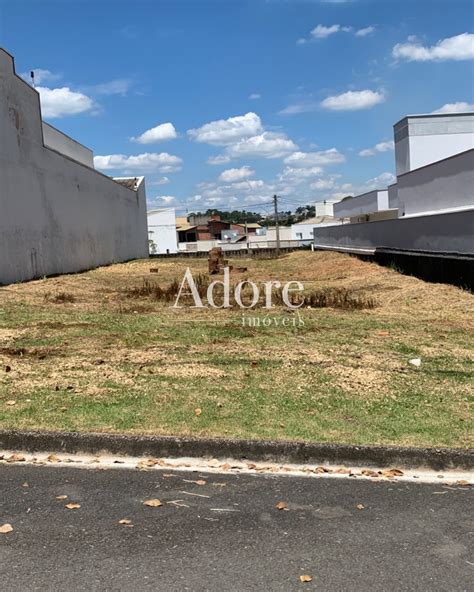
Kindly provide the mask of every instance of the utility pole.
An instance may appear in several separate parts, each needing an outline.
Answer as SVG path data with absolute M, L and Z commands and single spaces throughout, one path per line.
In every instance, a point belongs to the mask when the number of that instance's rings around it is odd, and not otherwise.
M 279 228 L 278 207 L 278 197 L 276 194 L 273 196 L 274 208 L 275 221 L 276 237 L 276 244 L 277 242 L 276 251 L 277 258 L 280 254 L 280 232 Z

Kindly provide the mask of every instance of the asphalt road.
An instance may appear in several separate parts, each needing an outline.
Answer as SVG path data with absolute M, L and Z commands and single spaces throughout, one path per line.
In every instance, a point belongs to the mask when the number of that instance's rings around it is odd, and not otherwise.
M 309 590 L 343 592 L 396 591 L 471 591 L 474 573 L 472 489 L 413 483 L 320 479 L 280 476 L 186 473 L 174 471 L 103 470 L 17 465 L 0 465 L 0 524 L 10 523 L 15 529 L 8 534 L 0 534 L 0 589 L 6 591 L 135 591 L 278 591 Z M 149 498 L 159 498 L 163 505 L 155 508 L 142 505 Z M 82 506 L 74 511 L 64 507 L 70 501 Z M 118 524 L 119 519 L 129 518 L 134 526 Z M 299 582 L 301 574 L 313 577 L 309 583 Z M 274 507 L 282 500 L 289 510 L 279 510 Z M 68 495 L 67 500 L 56 500 L 59 495 Z M 207 481 L 200 485 L 188 480 Z

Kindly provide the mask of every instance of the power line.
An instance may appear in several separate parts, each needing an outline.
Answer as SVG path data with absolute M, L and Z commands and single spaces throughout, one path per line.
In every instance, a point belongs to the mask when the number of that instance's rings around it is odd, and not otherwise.
M 271 205 L 274 201 L 269 201 L 267 202 L 263 202 L 255 204 L 245 204 L 240 207 L 238 206 L 215 206 L 217 207 L 206 206 L 206 210 L 235 211 L 244 211 L 244 210 L 248 211 L 249 208 L 255 208 L 262 207 L 267 205 Z M 190 208 L 197 210 L 199 206 L 197 207 L 192 207 L 197 204 L 190 205 L 192 204 L 185 205 L 179 204 L 183 207 L 174 207 L 178 211 L 184 211 Z

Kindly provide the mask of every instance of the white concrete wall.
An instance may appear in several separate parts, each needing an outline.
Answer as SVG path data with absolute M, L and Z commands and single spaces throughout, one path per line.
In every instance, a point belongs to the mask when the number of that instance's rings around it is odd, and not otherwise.
M 276 241 L 276 227 L 267 227 L 267 231 L 265 235 L 249 234 L 249 244 L 269 241 Z M 279 230 L 280 240 L 291 240 L 292 234 L 291 227 L 281 226 L 280 225 Z
M 338 225 L 342 222 L 336 221 L 334 222 L 328 222 L 319 224 L 311 223 L 301 223 L 292 225 L 291 230 L 291 240 L 313 240 L 313 232 L 314 228 L 318 227 L 322 227 Z
M 316 202 L 315 205 L 315 217 L 322 216 L 333 216 L 334 214 L 334 207 L 333 209 L 334 204 L 333 202 L 329 202 L 323 201 L 325 202 Z
M 434 136 L 413 136 L 410 140 L 410 169 L 411 171 L 464 151 L 474 148 L 474 134 L 467 134 L 438 135 Z
M 396 169 L 397 175 L 401 175 L 418 168 L 449 157 L 461 152 L 474 148 L 474 113 L 438 114 L 439 115 L 411 116 L 404 118 L 394 125 Z
M 394 183 L 388 187 L 388 199 L 389 209 L 397 209 L 399 206 L 398 191 L 398 187 L 397 183 Z
M 407 216 L 418 215 L 428 212 L 474 207 L 474 149 L 457 155 L 407 173 L 398 177 L 397 190 L 399 214 Z
M 374 190 L 363 194 L 345 199 L 334 204 L 334 216 L 338 218 L 347 218 L 375 212 L 389 208 L 388 201 L 388 190 Z
M 93 156 L 93 151 L 68 136 L 44 121 L 42 124 L 44 145 L 89 167 L 94 169 Z
M 38 93 L 14 73 L 13 58 L 6 52 L 0 49 L 0 285 L 60 273 L 75 272 L 110 263 L 148 256 L 148 242 L 146 220 L 145 189 L 143 182 L 137 191 L 131 191 L 98 172 L 43 146 L 43 131 Z
M 148 236 L 153 242 L 156 247 L 156 254 L 178 253 L 175 208 L 167 208 L 165 209 L 149 211 L 147 215 L 148 221 Z M 150 250 L 150 253 L 154 252 Z
M 329 228 L 315 228 L 314 235 L 314 241 L 315 247 L 321 247 L 360 251 L 366 250 L 371 251 L 378 248 L 385 248 L 418 251 L 425 251 L 435 253 L 457 253 L 474 255 L 474 209 L 465 211 L 380 221 L 356 224 L 346 224 Z

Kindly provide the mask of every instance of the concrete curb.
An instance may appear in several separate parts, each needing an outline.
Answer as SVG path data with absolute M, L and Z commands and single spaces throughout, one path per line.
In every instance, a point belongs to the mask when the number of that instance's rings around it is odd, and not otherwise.
M 36 452 L 55 452 L 96 454 L 105 453 L 128 456 L 177 457 L 207 457 L 243 459 L 281 463 L 310 464 L 322 464 L 327 463 L 359 467 L 393 467 L 410 469 L 423 468 L 442 471 L 447 469 L 474 470 L 474 449 L 424 448 L 412 448 L 308 443 L 304 442 L 252 440 L 184 438 L 164 436 L 121 435 L 102 433 L 91 433 L 24 431 L 0 431 L 0 449 L 5 450 Z

